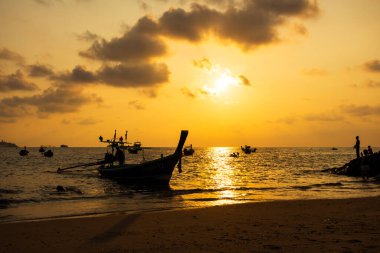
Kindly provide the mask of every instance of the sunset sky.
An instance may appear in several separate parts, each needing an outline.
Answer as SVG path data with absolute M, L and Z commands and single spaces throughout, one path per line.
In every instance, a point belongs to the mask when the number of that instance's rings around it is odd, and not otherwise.
M 139 140 L 146 146 L 176 146 L 181 128 L 189 130 L 188 144 L 196 146 L 238 146 L 246 144 L 254 146 L 354 146 L 356 134 L 361 136 L 362 146 L 380 146 L 380 1 L 373 0 L 119 0 L 0 0 L 0 138 L 24 146 L 55 145 L 66 144 L 70 146 L 101 146 L 97 136 L 112 137 L 115 128 L 120 136 L 128 129 L 129 141 Z

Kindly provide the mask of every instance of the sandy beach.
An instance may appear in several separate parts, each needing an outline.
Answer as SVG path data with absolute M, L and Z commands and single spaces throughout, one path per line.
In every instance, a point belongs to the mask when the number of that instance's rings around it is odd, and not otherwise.
M 0 244 L 1 252 L 157 252 L 380 252 L 380 197 L 368 198 L 328 200 L 308 200 L 265 202 L 172 211 L 126 214 L 116 214 L 104 216 L 21 222 L 0 224 Z

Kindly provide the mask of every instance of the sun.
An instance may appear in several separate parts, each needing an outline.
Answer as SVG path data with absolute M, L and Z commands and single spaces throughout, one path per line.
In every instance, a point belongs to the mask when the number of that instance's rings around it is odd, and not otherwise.
M 225 70 L 224 72 L 220 74 L 218 78 L 215 79 L 214 85 L 218 90 L 222 91 L 226 89 L 227 87 L 232 86 L 237 86 L 239 81 L 236 77 L 232 76 L 229 70 Z
M 211 79 L 211 86 L 205 85 L 202 88 L 202 90 L 209 95 L 218 96 L 220 96 L 222 92 L 226 90 L 231 86 L 238 86 L 239 82 L 239 79 L 233 75 L 229 69 L 222 69 L 218 67 L 213 67 L 210 69 Z

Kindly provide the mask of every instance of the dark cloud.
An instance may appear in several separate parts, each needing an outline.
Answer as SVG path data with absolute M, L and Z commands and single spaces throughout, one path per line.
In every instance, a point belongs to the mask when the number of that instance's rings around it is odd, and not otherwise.
M 45 6 L 49 6 L 50 2 L 49 0 L 33 0 L 37 3 Z
M 24 79 L 24 77 L 21 71 L 19 69 L 16 73 L 4 76 L 0 75 L 0 92 L 21 91 L 33 91 L 38 89 L 37 85 Z
M 106 66 L 101 69 L 98 73 L 98 78 L 103 82 L 109 85 L 120 87 L 145 87 L 154 86 L 161 83 L 167 82 L 169 79 L 169 72 L 168 68 L 166 64 L 158 64 L 151 64 L 133 65 L 131 66 L 123 64 L 119 64 L 115 66 Z
M 170 73 L 166 64 L 154 63 L 145 63 L 147 64 L 133 65 L 123 64 L 109 65 L 105 65 L 96 71 L 91 71 L 82 66 L 76 66 L 72 71 L 68 71 L 50 76 L 50 79 L 56 81 L 56 86 L 62 86 L 60 87 L 77 85 L 96 84 L 102 84 L 116 87 L 133 88 L 154 88 L 160 84 L 168 81 Z M 147 95 L 151 97 L 155 96 L 150 90 Z
M 100 121 L 92 118 L 88 118 L 79 120 L 78 121 L 77 123 L 80 125 L 93 125 L 98 123 L 102 121 Z
M 156 89 L 152 88 L 147 88 L 149 89 L 145 89 L 141 90 L 141 93 L 145 96 L 149 97 L 150 98 L 156 98 L 158 96 L 157 91 Z
M 269 13 L 273 13 L 279 15 L 293 15 L 310 16 L 314 16 L 318 11 L 318 6 L 316 5 L 316 1 L 302 0 L 252 0 L 246 5 L 249 7 L 255 7 L 258 9 L 265 11 Z
M 378 60 L 371 60 L 373 61 L 366 62 L 364 65 L 365 69 L 369 70 L 368 71 L 380 73 L 380 61 Z
M 83 106 L 90 103 L 101 103 L 102 101 L 100 98 L 94 95 L 89 95 L 83 94 L 83 92 L 80 88 L 66 87 L 64 88 L 61 87 L 57 88 L 49 88 L 45 90 L 40 94 L 32 96 L 28 96 L 22 97 L 16 96 L 0 100 L 0 117 L 17 117 L 29 115 L 36 113 L 37 116 L 42 117 L 54 113 L 65 113 L 76 112 Z
M 151 9 L 151 8 L 147 3 L 143 1 L 139 1 L 139 6 L 142 10 L 147 11 Z
M 380 82 L 376 81 L 369 80 L 366 84 L 366 87 L 369 88 L 380 88 Z
M 380 81 L 369 80 L 367 81 L 362 84 L 354 83 L 349 86 L 353 88 L 358 88 L 362 89 L 364 88 L 369 89 L 373 89 L 380 88 Z
M 333 113 L 329 114 L 324 113 L 320 114 L 312 114 L 304 116 L 304 119 L 308 121 L 320 121 L 331 122 L 340 121 L 344 120 L 344 117 L 339 115 L 337 115 Z
M 67 72 L 55 75 L 50 78 L 53 80 L 58 81 L 62 83 L 68 84 L 73 83 L 83 83 L 81 84 L 89 83 L 93 83 L 98 82 L 98 79 L 96 75 L 92 72 L 85 69 L 85 67 L 81 66 L 76 66 L 71 72 Z
M 199 88 L 198 91 L 199 94 L 206 95 L 207 96 L 212 95 L 209 91 L 203 88 Z
M 137 24 L 128 31 L 120 38 L 114 38 L 109 41 L 103 40 L 105 39 L 95 41 L 88 50 L 80 53 L 81 56 L 100 60 L 125 62 L 144 61 L 151 59 L 153 57 L 162 56 L 166 54 L 166 46 L 162 40 L 157 36 L 158 30 L 158 24 L 148 17 L 142 17 L 137 23 Z
M 81 34 L 77 34 L 76 36 L 78 40 L 84 41 L 87 42 L 93 42 L 101 38 L 100 37 L 100 36 L 87 30 L 87 31 Z
M 184 88 L 181 88 L 181 92 L 185 95 L 191 98 L 196 98 L 197 96 L 196 94 L 187 88 L 186 87 L 182 87 Z
M 72 122 L 66 119 L 63 119 L 61 122 L 63 124 L 68 125 Z
M 232 0 L 204 0 L 204 2 L 208 4 L 217 6 L 218 7 L 224 8 L 232 6 L 236 5 L 235 6 L 239 4 L 238 1 Z
M 296 34 L 299 34 L 305 36 L 308 34 L 308 30 L 307 29 L 303 24 L 297 24 L 299 23 L 293 25 L 293 29 Z
M 55 3 L 60 2 L 58 3 L 63 3 L 66 1 L 62 0 L 34 0 L 34 2 L 36 2 L 38 4 L 48 7 Z M 87 3 L 92 2 L 95 0 L 75 0 L 76 3 Z
M 49 6 L 54 3 L 57 2 L 61 2 L 64 0 L 34 0 L 34 2 L 36 2 L 38 4 L 45 6 Z
M 9 99 L 4 99 L 0 100 L 0 120 L 8 121 L 13 122 L 17 119 L 16 118 L 25 116 L 30 114 L 30 109 L 27 105 L 21 104 L 16 104 L 17 98 L 7 98 Z
M 210 59 L 205 58 L 201 58 L 203 59 L 196 61 L 198 60 L 193 60 L 193 64 L 194 66 L 199 68 L 204 69 L 210 70 L 212 67 L 212 63 L 208 60 Z
M 132 100 L 134 101 L 131 101 L 127 104 L 130 104 L 128 105 L 138 110 L 144 110 L 145 108 L 145 106 L 141 104 L 142 103 L 136 100 Z
M 16 119 L 12 118 L 6 118 L 8 119 L 2 118 L 4 119 L 0 118 L 0 124 L 1 123 L 9 124 L 11 123 L 15 123 L 17 122 Z M 0 116 L 1 118 L 1 107 L 0 109 Z
M 74 0 L 78 3 L 88 3 L 93 2 L 96 0 Z
M 240 83 L 241 84 L 242 84 L 246 86 L 250 86 L 251 84 L 249 80 L 249 79 L 242 75 L 240 75 L 238 76 Z
M 167 10 L 159 19 L 159 23 L 162 30 L 162 33 L 168 36 L 185 39 L 192 41 L 200 41 L 213 26 L 213 24 L 220 22 L 221 18 L 220 19 L 221 13 L 217 12 L 219 11 L 209 9 L 208 7 L 194 4 L 191 11 L 188 12 L 181 8 Z
M 9 50 L 5 48 L 1 49 L 0 50 L 0 60 L 4 60 L 13 61 L 20 64 L 24 63 L 24 58 L 22 56 L 15 52 Z
M 224 40 L 229 40 L 240 44 L 247 49 L 256 46 L 273 42 L 278 40 L 277 29 L 289 18 L 302 18 L 315 16 L 318 12 L 318 8 L 316 4 L 306 0 L 253 0 L 245 2 L 240 8 L 230 6 L 227 10 L 223 12 L 215 10 L 203 5 L 194 4 L 189 12 L 179 8 L 170 10 L 164 13 L 159 20 L 162 32 L 168 36 L 185 39 L 191 41 L 199 41 L 210 33 Z
M 285 124 L 290 125 L 294 124 L 297 120 L 297 118 L 295 117 L 283 117 L 285 118 L 281 118 L 277 119 L 275 123 Z
M 28 67 L 29 71 L 29 76 L 34 77 L 48 77 L 54 75 L 54 71 L 53 71 L 52 67 L 48 66 L 49 65 L 44 65 L 40 64 L 36 63 L 38 64 L 29 65 Z
M 157 21 L 147 16 L 140 18 L 137 23 L 122 36 L 114 38 L 108 41 L 104 39 L 98 39 L 85 51 L 80 52 L 80 56 L 105 61 L 131 62 L 136 61 L 146 61 L 155 57 L 164 56 L 167 51 L 166 45 L 161 38 L 162 36 L 183 39 L 193 42 L 198 42 L 209 35 L 213 35 L 223 40 L 231 41 L 241 45 L 246 49 L 280 40 L 277 34 L 278 27 L 290 18 L 302 18 L 314 16 L 318 13 L 318 8 L 315 2 L 312 3 L 308 0 L 252 0 L 248 1 L 244 1 L 239 8 L 231 5 L 224 11 L 219 11 L 211 8 L 205 5 L 193 4 L 190 11 L 181 8 L 171 9 L 163 13 Z
M 214 68 L 218 68 L 220 67 L 215 67 L 208 58 L 203 57 L 201 60 L 193 60 L 193 64 L 195 67 L 209 71 L 210 71 Z M 251 84 L 248 78 L 243 75 L 233 76 L 231 74 L 231 77 L 238 79 L 239 83 L 239 84 L 243 85 L 250 86 Z M 229 72 L 229 71 L 227 68 L 226 70 Z
M 352 116 L 362 117 L 371 116 L 380 116 L 380 105 L 373 106 L 369 105 L 342 105 L 341 108 L 342 112 L 343 112 Z

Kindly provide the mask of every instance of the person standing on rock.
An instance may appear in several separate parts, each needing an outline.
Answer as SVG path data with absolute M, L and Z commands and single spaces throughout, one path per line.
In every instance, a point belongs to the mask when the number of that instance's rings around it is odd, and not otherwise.
M 356 152 L 357 158 L 360 158 L 360 141 L 359 136 L 356 136 L 356 143 L 353 148 L 355 148 Z

